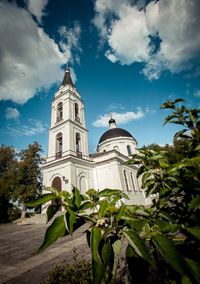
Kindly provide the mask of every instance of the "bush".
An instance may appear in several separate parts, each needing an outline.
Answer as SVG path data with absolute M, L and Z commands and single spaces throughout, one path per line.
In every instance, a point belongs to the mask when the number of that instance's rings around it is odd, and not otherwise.
M 70 265 L 71 264 L 66 264 L 58 266 L 57 266 L 49 273 L 49 277 L 48 278 L 43 284 L 86 284 L 92 283 L 91 272 L 91 264 L 90 262 L 83 259 L 79 260 L 78 261 L 76 251 L 74 248 L 74 263 Z

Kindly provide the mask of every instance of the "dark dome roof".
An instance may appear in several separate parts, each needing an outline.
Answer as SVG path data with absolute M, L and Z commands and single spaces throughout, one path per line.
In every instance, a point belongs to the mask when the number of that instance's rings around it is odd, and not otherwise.
M 111 129 L 110 129 L 104 133 L 101 137 L 99 141 L 99 144 L 105 141 L 105 140 L 114 138 L 119 137 L 130 137 L 134 139 L 135 140 L 131 134 L 127 131 L 123 129 L 119 128 L 113 128 Z

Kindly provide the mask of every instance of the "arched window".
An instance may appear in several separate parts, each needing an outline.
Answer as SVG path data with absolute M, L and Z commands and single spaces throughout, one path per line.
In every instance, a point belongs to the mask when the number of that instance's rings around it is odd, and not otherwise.
M 62 137 L 62 133 L 58 133 L 56 136 L 56 159 L 61 158 L 62 156 L 62 143 L 63 145 Z
M 127 177 L 126 171 L 124 169 L 124 178 L 125 182 L 126 190 L 129 191 L 129 189 Z
M 75 120 L 79 122 L 80 122 L 79 112 L 79 108 L 78 103 L 75 103 L 74 106 L 75 116 Z
M 57 122 L 61 121 L 63 118 L 63 103 L 61 102 L 59 102 L 57 106 Z
M 86 176 L 82 176 L 79 181 L 79 184 L 80 192 L 85 194 L 87 190 L 87 181 L 85 177 Z
M 132 154 L 130 145 L 127 145 L 127 151 L 129 157 L 131 154 Z
M 52 187 L 55 188 L 58 192 L 61 191 L 61 186 L 62 188 L 61 181 L 60 177 L 55 177 L 52 182 Z M 55 198 L 57 199 L 52 200 L 52 205 L 56 205 L 61 205 L 61 199 L 59 198 Z M 60 210 L 61 210 L 61 206 L 60 206 Z
M 130 174 L 131 178 L 132 186 L 134 191 L 136 191 L 135 188 L 134 180 L 132 171 Z
M 76 133 L 76 138 L 75 136 L 76 142 L 75 140 L 76 144 L 76 150 L 77 156 L 82 157 L 82 154 L 80 150 L 81 150 L 80 146 L 81 142 L 80 133 Z

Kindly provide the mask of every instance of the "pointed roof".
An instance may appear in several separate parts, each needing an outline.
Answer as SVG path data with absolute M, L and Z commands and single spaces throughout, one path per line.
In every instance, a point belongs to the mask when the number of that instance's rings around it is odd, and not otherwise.
M 63 80 L 61 85 L 63 86 L 68 85 L 72 86 L 73 88 L 74 85 L 70 75 L 70 70 L 67 66 Z

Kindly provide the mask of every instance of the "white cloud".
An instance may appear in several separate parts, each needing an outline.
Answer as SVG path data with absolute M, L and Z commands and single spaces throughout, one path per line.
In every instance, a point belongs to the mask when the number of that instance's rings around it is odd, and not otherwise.
M 34 15 L 35 15 L 39 23 L 41 23 L 42 16 L 44 15 L 44 10 L 48 2 L 48 0 L 28 0 L 28 10 Z
M 167 70 L 173 73 L 177 73 L 183 70 L 191 69 L 200 53 L 200 34 L 198 30 L 200 25 L 200 2 L 197 0 L 184 0 L 180 1 L 172 0 L 152 1 L 143 9 L 139 9 L 144 6 L 145 1 L 136 1 L 135 7 L 132 0 L 120 1 L 114 1 L 96 0 L 95 5 L 95 10 L 96 14 L 93 22 L 99 31 L 101 38 L 108 43 L 109 47 L 105 54 L 108 59 L 112 62 L 118 61 L 122 64 L 131 64 L 135 62 L 144 62 L 145 66 L 143 70 L 144 75 L 150 80 L 159 78 L 162 71 Z M 161 40 L 159 48 L 154 49 L 154 42 L 151 37 L 157 37 Z
M 20 115 L 19 111 L 15 108 L 7 107 L 9 108 L 6 108 L 5 112 L 5 116 L 7 120 L 11 120 L 11 119 L 15 120 L 18 119 Z
M 61 37 L 62 41 L 62 42 L 60 45 L 61 49 L 65 52 L 68 51 L 65 49 L 71 49 L 69 50 L 75 49 L 79 52 L 82 52 L 82 50 L 79 45 L 79 39 L 81 31 L 81 30 L 80 26 L 78 22 L 75 22 L 73 28 L 68 28 L 65 26 L 61 26 L 58 31 Z M 78 62 L 79 64 L 80 59 L 78 55 L 77 54 L 75 58 Z
M 199 97 L 200 99 L 200 90 L 196 90 L 194 93 L 195 98 L 196 97 Z
M 41 122 L 41 121 L 33 119 L 28 119 L 29 125 L 21 125 L 20 127 L 16 128 L 15 128 L 8 126 L 7 129 L 8 130 L 10 135 L 15 137 L 28 136 L 34 136 L 34 135 L 43 133 L 47 131 L 48 127 L 48 125 Z
M 38 91 L 49 89 L 53 83 L 61 80 L 63 76 L 63 71 L 60 67 L 67 62 L 72 61 L 72 42 L 70 45 L 64 41 L 61 41 L 60 46 L 44 32 L 42 28 L 37 26 L 37 22 L 34 22 L 29 12 L 22 8 L 17 7 L 15 2 L 11 3 L 4 1 L 0 3 L 1 14 L 0 21 L 0 35 L 3 40 L 0 43 L 1 60 L 0 69 L 0 100 L 11 100 L 17 103 L 23 104 L 35 95 Z M 75 36 L 78 41 L 79 34 L 76 30 Z M 71 32 L 73 34 L 73 27 Z
M 127 124 L 129 122 L 134 120 L 138 120 L 144 117 L 145 114 L 139 107 L 136 112 L 126 112 L 122 113 L 112 112 L 112 116 L 116 121 L 117 125 Z M 102 115 L 99 115 L 96 121 L 92 122 L 93 126 L 98 127 L 108 127 L 108 122 L 110 118 L 110 114 L 106 114 Z
M 108 105 L 107 110 L 108 111 L 113 111 L 115 108 L 115 110 L 118 109 L 124 110 L 127 108 L 123 105 L 118 103 L 112 103 Z

